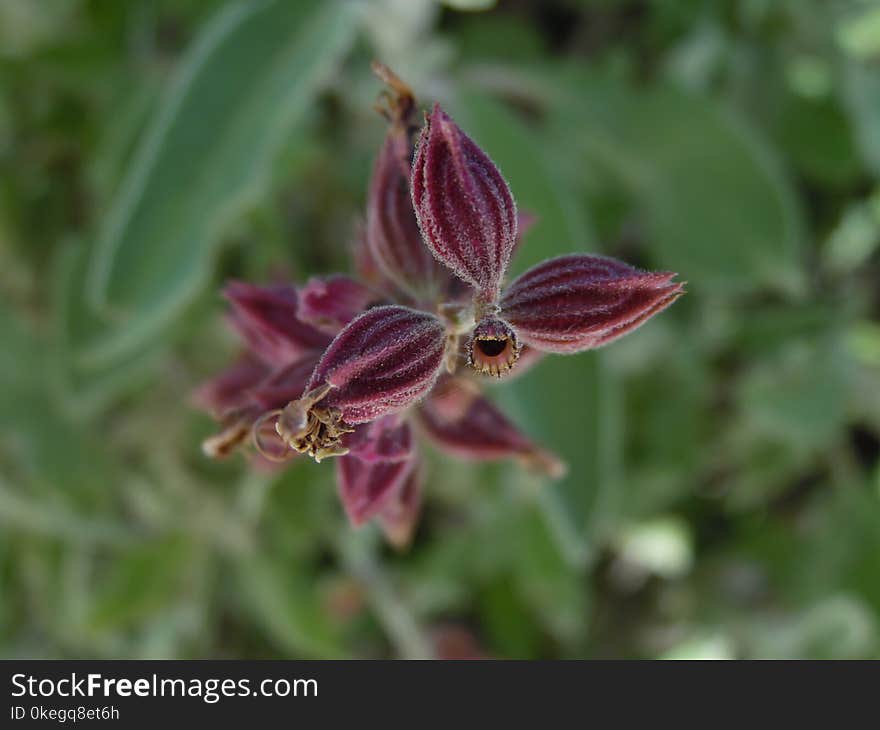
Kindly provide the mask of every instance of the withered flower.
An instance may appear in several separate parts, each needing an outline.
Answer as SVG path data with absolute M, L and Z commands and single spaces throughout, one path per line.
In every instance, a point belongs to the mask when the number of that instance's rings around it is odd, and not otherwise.
M 533 366 L 546 353 L 572 353 L 599 347 L 631 331 L 684 293 L 674 274 L 644 272 L 607 257 L 573 254 L 544 261 L 504 286 L 509 261 L 533 217 L 517 212 L 515 201 L 498 168 L 438 105 L 427 115 L 416 145 L 415 100 L 409 88 L 386 67 L 376 63 L 373 68 L 388 87 L 381 110 L 390 123 L 368 189 L 366 222 L 353 248 L 356 278 L 339 274 L 312 279 L 303 286 L 230 284 L 225 293 L 231 304 L 230 321 L 246 344 L 246 352 L 229 370 L 202 386 L 195 394 L 195 403 L 217 415 L 222 430 L 203 444 L 209 456 L 224 457 L 242 443 L 253 442 L 259 459 L 282 463 L 304 453 L 318 461 L 336 456 L 339 493 L 347 515 L 354 526 L 374 519 L 394 546 L 405 547 L 412 538 L 422 500 L 422 473 L 415 432 L 451 456 L 473 460 L 512 459 L 555 478 L 565 473 L 564 462 L 523 434 L 481 391 L 480 375 L 501 377 Z

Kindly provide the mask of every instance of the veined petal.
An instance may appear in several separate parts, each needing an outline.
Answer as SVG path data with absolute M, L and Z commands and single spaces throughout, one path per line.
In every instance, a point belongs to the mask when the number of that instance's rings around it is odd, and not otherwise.
M 298 316 L 301 321 L 334 335 L 378 298 L 372 290 L 350 277 L 343 275 L 332 275 L 327 277 L 313 277 L 299 291 L 299 309 Z
M 325 383 L 333 386 L 321 404 L 339 409 L 344 420 L 351 425 L 367 422 L 403 408 L 420 399 L 432 386 L 442 364 L 445 341 L 444 325 L 435 315 L 396 305 L 374 308 L 359 316 L 337 335 L 319 361 L 310 380 L 309 389 L 319 388 Z
M 683 284 L 672 281 L 676 274 L 665 272 L 656 273 L 640 271 L 622 262 L 603 257 L 577 254 L 550 259 L 537 265 L 516 279 L 505 291 L 501 301 L 502 316 L 513 325 L 522 341 L 540 350 L 561 353 L 572 353 L 601 346 L 633 330 L 649 318 L 663 310 L 683 294 Z
M 461 458 L 480 461 L 515 458 L 554 477 L 560 477 L 565 472 L 565 465 L 555 456 L 536 445 L 487 399 L 480 395 L 473 385 L 461 379 L 447 376 L 442 379 L 418 409 L 419 419 L 429 437 L 442 450 Z
M 318 461 L 326 457 L 348 454 L 349 448 L 345 442 L 358 426 L 402 410 L 422 398 L 432 387 L 442 366 L 446 342 L 445 328 L 441 320 L 432 314 L 394 305 L 373 308 L 356 318 L 337 335 L 317 363 L 302 397 L 287 404 L 278 415 L 276 431 L 293 450 L 313 456 Z
M 250 398 L 266 410 L 281 408 L 292 400 L 297 399 L 303 394 L 315 365 L 317 357 L 306 358 L 275 370 L 248 390 Z
M 233 281 L 228 284 L 223 292 L 232 305 L 231 321 L 255 355 L 271 366 L 292 361 L 307 352 L 323 349 L 331 341 L 328 334 L 300 320 L 298 316 L 298 298 L 294 287 L 283 285 L 259 286 Z
M 411 457 L 413 450 L 412 428 L 395 413 L 360 426 L 344 438 L 343 443 L 352 455 L 367 463 L 401 461 Z
M 341 501 L 352 524 L 356 526 L 362 524 L 375 516 L 387 506 L 400 491 L 415 466 L 415 459 L 411 458 L 395 461 L 379 461 L 369 462 L 361 460 L 356 455 L 348 454 L 337 459 L 337 482 Z
M 427 118 L 418 143 L 411 173 L 411 189 L 414 208 L 425 243 L 437 259 L 474 288 L 479 299 L 489 303 L 496 302 L 517 235 L 517 217 L 516 206 L 508 185 L 492 161 L 455 123 L 439 106 L 435 105 L 432 114 Z
M 437 276 L 439 267 L 423 242 L 415 214 L 409 188 L 409 179 L 413 148 L 407 128 L 402 123 L 394 123 L 390 128 L 375 164 L 368 194 L 366 228 L 366 240 L 372 258 L 385 276 L 393 281 L 403 292 L 416 292 L 430 290 Z

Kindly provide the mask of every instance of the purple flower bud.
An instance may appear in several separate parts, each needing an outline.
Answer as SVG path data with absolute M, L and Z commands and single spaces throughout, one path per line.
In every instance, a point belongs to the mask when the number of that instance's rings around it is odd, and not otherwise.
M 423 291 L 429 288 L 437 275 L 438 266 L 430 252 L 424 245 L 414 211 L 409 189 L 409 180 L 412 152 L 412 145 L 406 128 L 400 124 L 392 124 L 375 164 L 368 194 L 366 229 L 366 240 L 372 258 L 384 275 L 405 292 Z
M 370 424 L 368 440 L 384 441 L 385 445 L 393 444 L 394 448 L 388 450 L 380 443 L 374 449 L 364 448 L 360 453 L 371 452 L 370 460 L 361 459 L 358 453 L 353 452 L 340 458 L 337 463 L 337 481 L 342 503 L 352 523 L 358 525 L 375 516 L 402 487 L 414 466 L 412 430 L 407 423 L 402 423 L 393 416 Z
M 331 339 L 327 334 L 300 320 L 298 316 L 298 297 L 293 287 L 283 285 L 259 286 L 233 281 L 227 285 L 224 294 L 232 305 L 231 321 L 254 354 L 271 366 L 296 359 L 305 353 L 325 348 Z
M 505 292 L 501 301 L 502 316 L 512 324 L 523 341 L 539 350 L 561 353 L 572 353 L 601 346 L 631 331 L 655 314 L 663 310 L 684 293 L 682 284 L 671 281 L 676 274 L 643 272 L 611 258 L 574 254 L 551 259 L 537 265 L 512 282 Z
M 306 393 L 299 399 L 288 404 L 278 417 L 276 428 L 280 436 L 296 451 L 307 453 L 316 459 L 349 453 L 342 439 L 356 425 L 366 423 L 407 407 L 425 395 L 433 385 L 443 361 L 446 338 L 443 323 L 434 315 L 400 306 L 384 306 L 371 309 L 355 319 L 338 334 L 322 356 L 310 378 Z
M 480 395 L 473 385 L 459 378 L 444 377 L 420 407 L 418 413 L 426 432 L 440 449 L 461 458 L 482 461 L 506 458 L 514 458 L 531 467 L 536 468 L 554 477 L 563 476 L 566 466 L 554 455 L 537 446 L 512 423 L 488 400 Z
M 500 377 L 506 374 L 513 366 L 519 357 L 521 348 L 512 327 L 505 321 L 496 317 L 488 317 L 479 322 L 474 329 L 467 343 L 467 350 L 468 364 L 482 374 Z
M 369 288 L 345 275 L 332 275 L 325 278 L 312 278 L 299 291 L 299 319 L 317 328 L 334 334 L 367 308 L 370 303 L 374 302 L 379 298 Z
M 517 235 L 516 205 L 506 182 L 492 161 L 455 123 L 437 104 L 421 133 L 412 168 L 411 187 L 413 204 L 425 242 L 435 257 L 462 279 L 474 287 L 479 299 L 488 302 L 496 301 Z

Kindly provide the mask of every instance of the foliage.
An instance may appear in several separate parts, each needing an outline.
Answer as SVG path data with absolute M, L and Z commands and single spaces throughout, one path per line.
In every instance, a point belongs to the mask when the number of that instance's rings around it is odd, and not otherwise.
M 0 5 L 0 650 L 4 656 L 117 657 L 421 657 L 436 651 L 449 627 L 469 632 L 485 654 L 504 657 L 880 657 L 880 252 L 880 36 L 876 6 L 857 0 L 687 0 L 562 0 L 538 1 L 326 0 L 322 2 L 8 0 Z M 516 274 L 543 258 L 571 251 L 599 251 L 647 267 L 677 271 L 688 283 L 689 295 L 637 333 L 597 353 L 548 360 L 492 395 L 526 430 L 569 460 L 569 475 L 553 484 L 511 465 L 468 466 L 432 456 L 425 518 L 408 553 L 390 553 L 370 528 L 351 532 L 334 495 L 331 468 L 302 463 L 281 474 L 254 473 L 240 460 L 209 464 L 197 447 L 213 425 L 185 403 L 190 390 L 235 351 L 215 291 L 230 276 L 257 281 L 342 270 L 364 203 L 366 181 L 385 126 L 371 108 L 381 86 L 368 72 L 372 57 L 388 62 L 427 102 L 439 100 L 500 166 L 523 209 L 539 217 L 515 262 Z

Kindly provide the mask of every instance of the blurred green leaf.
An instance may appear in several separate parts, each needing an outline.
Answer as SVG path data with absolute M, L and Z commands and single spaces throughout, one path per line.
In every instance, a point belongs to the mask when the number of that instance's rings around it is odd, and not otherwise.
M 515 659 L 522 659 L 534 656 L 538 649 L 541 637 L 515 590 L 510 576 L 500 575 L 481 591 L 479 597 L 479 607 L 491 649 L 500 654 L 500 658 Z
M 743 382 L 740 391 L 740 405 L 751 429 L 757 429 L 765 436 L 795 445 L 801 451 L 820 447 L 833 439 L 845 423 L 849 364 L 838 343 L 820 343 L 813 344 L 796 344 L 754 368 Z
M 813 180 L 826 181 L 834 185 L 843 185 L 851 182 L 859 176 L 860 162 L 848 119 L 833 98 L 811 99 L 789 94 L 783 100 L 779 132 L 779 143 L 801 169 Z
M 267 554 L 241 558 L 236 566 L 236 579 L 243 606 L 254 618 L 272 640 L 286 651 L 303 658 L 341 658 L 344 653 L 333 627 L 325 615 L 312 579 L 302 571 L 294 571 L 292 566 L 281 566 Z
M 177 598 L 177 594 L 184 589 L 184 579 L 189 563 L 189 553 L 192 548 L 180 539 L 169 539 L 144 544 L 128 551 L 112 563 L 106 575 L 98 582 L 91 606 L 90 625 L 98 631 L 111 626 L 123 626 L 140 621 L 156 613 Z
M 679 272 L 692 287 L 708 291 L 743 291 L 762 284 L 782 290 L 798 289 L 804 284 L 799 253 L 806 234 L 797 200 L 769 145 L 744 119 L 713 99 L 660 84 L 638 90 L 585 74 L 572 74 L 566 86 L 554 78 L 554 110 L 561 135 L 620 179 L 632 191 L 643 212 L 647 229 L 644 234 L 646 251 L 659 267 Z
M 354 37 L 361 2 L 293 2 L 231 3 L 205 28 L 178 69 L 173 82 L 139 148 L 98 239 L 89 276 L 92 303 L 113 325 L 85 344 L 94 358 L 118 359 L 169 324 L 181 309 L 192 301 L 207 280 L 212 253 L 226 226 L 263 193 L 270 163 L 286 137 L 306 118 L 316 91 L 324 84 Z
M 540 502 L 564 556 L 576 567 L 583 566 L 591 550 L 614 520 L 620 507 L 618 486 L 620 473 L 622 416 L 619 386 L 613 373 L 606 367 L 601 353 L 595 352 L 571 357 L 550 357 L 512 383 L 506 397 L 515 398 L 513 411 L 518 414 L 517 420 L 537 441 L 561 456 L 568 465 L 568 474 L 562 480 L 541 485 Z
M 115 398 L 144 382 L 155 368 L 167 355 L 167 349 L 163 345 L 152 342 L 141 342 L 136 349 L 122 357 L 109 362 L 102 359 L 95 360 L 77 349 L 77 345 L 104 332 L 104 323 L 91 311 L 86 300 L 88 252 L 84 246 L 71 242 L 68 246 L 58 251 L 53 284 L 53 310 L 55 317 L 54 332 L 49 345 L 53 348 L 53 356 L 47 363 L 48 383 L 59 397 L 58 404 L 72 419 L 81 420 L 91 417 L 109 405 Z
M 491 9 L 496 5 L 497 0 L 437 0 L 441 3 L 451 8 L 462 11 L 481 11 Z
M 843 89 L 844 99 L 850 114 L 862 155 L 865 163 L 875 177 L 880 176 L 880 75 L 873 66 L 851 62 L 844 67 Z

